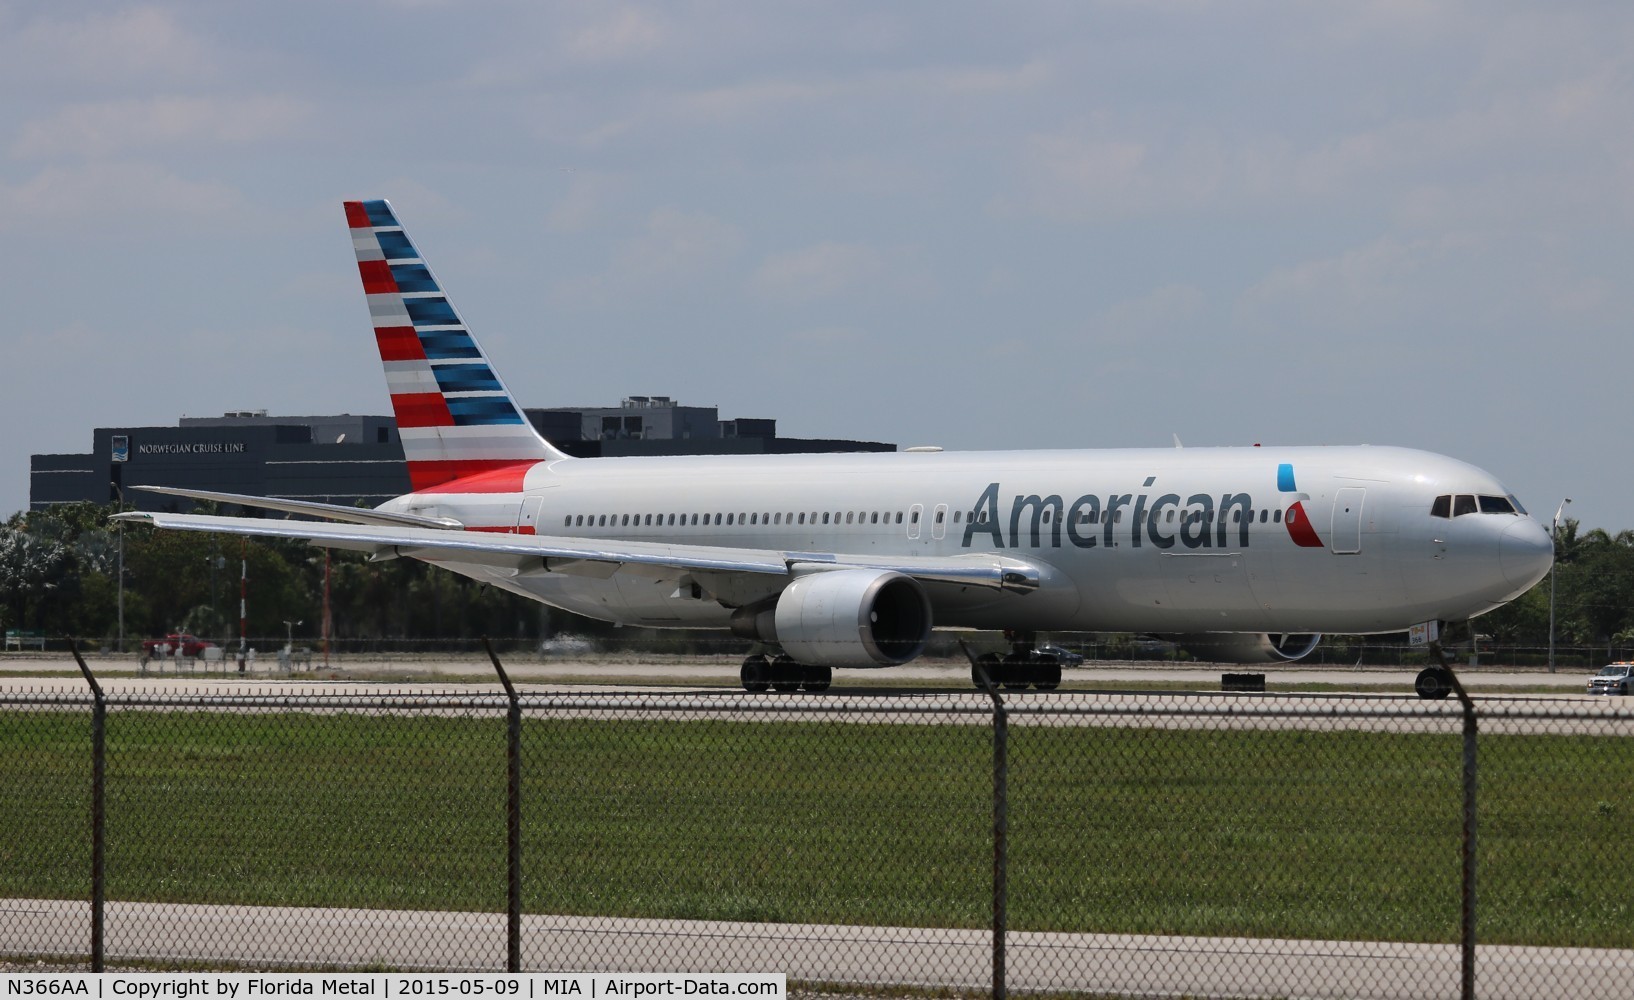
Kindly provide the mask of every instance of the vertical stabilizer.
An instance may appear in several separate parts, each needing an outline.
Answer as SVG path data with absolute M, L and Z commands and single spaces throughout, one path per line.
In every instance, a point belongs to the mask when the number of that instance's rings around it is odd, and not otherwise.
M 419 492 L 473 477 L 487 489 L 521 490 L 521 478 L 531 463 L 567 458 L 537 433 L 457 313 L 385 200 L 346 201 L 345 210 L 374 331 L 406 457 L 413 490 Z

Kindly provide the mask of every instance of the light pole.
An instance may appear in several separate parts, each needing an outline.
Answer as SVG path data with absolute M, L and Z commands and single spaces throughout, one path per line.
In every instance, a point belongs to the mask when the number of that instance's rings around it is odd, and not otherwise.
M 1550 570 L 1550 609 L 1548 670 L 1552 673 L 1556 671 L 1555 655 L 1555 568 L 1552 562 Z M 1558 507 L 1553 519 L 1551 534 L 1552 546 L 1558 547 L 1558 533 L 1561 517 L 1565 506 L 1573 501 L 1569 498 L 1564 498 Z
M 117 651 L 122 654 L 125 635 L 124 606 L 124 585 L 125 581 L 124 562 L 124 523 L 121 519 L 119 523 L 118 538 L 118 634 Z M 118 495 L 120 511 L 122 514 L 125 503 L 122 487 L 116 482 L 109 482 Z

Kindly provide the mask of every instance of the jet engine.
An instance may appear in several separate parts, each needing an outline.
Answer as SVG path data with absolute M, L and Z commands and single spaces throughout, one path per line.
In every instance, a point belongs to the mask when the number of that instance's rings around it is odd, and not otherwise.
M 1200 633 L 1163 636 L 1198 658 L 1213 662 L 1243 664 L 1284 662 L 1299 660 L 1314 650 L 1321 638 L 1321 634 L 1299 633 L 1272 634 L 1233 633 Z
M 874 667 L 902 665 L 921 655 L 932 628 L 931 603 L 919 583 L 909 576 L 890 571 L 856 569 L 814 572 L 794 579 L 775 599 L 775 606 L 764 603 L 741 608 L 733 615 L 732 625 L 734 633 L 780 644 L 787 655 L 803 665 L 838 667 Z

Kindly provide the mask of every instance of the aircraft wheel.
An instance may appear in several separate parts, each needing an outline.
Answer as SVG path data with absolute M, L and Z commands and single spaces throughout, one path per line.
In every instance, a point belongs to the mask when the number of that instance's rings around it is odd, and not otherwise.
M 1003 658 L 1001 669 L 1002 680 L 1001 685 L 1005 690 L 1020 691 L 1026 689 L 1033 680 L 1033 665 L 1030 660 L 1016 655 L 1010 655 Z
M 752 692 L 764 692 L 771 687 L 770 672 L 770 663 L 765 655 L 755 654 L 745 659 L 740 670 L 740 680 L 744 690 Z
M 791 692 L 799 690 L 804 680 L 804 667 L 785 654 L 776 656 L 770 663 L 770 682 L 772 689 L 781 692 Z
M 1048 691 L 1057 689 L 1060 685 L 1062 676 L 1060 663 L 1049 663 L 1040 667 L 1034 681 L 1034 687 L 1041 691 Z
M 1000 656 L 994 653 L 984 653 L 977 658 L 977 662 L 993 684 L 998 685 L 1005 673 Z M 973 664 L 971 674 L 973 686 L 980 691 L 985 689 L 980 675 L 981 671 Z
M 832 680 L 832 669 L 827 666 L 809 666 L 804 668 L 804 673 L 802 685 L 804 690 L 808 692 L 817 692 L 829 690 Z
M 1420 671 L 1415 680 L 1415 691 L 1422 700 L 1443 700 L 1451 694 L 1452 688 L 1450 678 L 1445 668 L 1430 667 Z

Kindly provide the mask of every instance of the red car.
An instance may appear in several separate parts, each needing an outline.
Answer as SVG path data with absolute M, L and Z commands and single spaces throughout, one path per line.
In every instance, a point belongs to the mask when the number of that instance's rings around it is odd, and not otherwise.
M 210 641 L 200 639 L 192 635 L 183 633 L 168 634 L 162 639 L 144 640 L 142 644 L 142 658 L 153 658 L 160 655 L 159 647 L 167 645 L 166 655 L 174 656 L 178 647 L 183 657 L 198 657 L 204 649 L 214 648 L 216 644 Z

